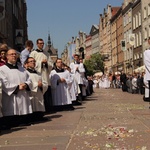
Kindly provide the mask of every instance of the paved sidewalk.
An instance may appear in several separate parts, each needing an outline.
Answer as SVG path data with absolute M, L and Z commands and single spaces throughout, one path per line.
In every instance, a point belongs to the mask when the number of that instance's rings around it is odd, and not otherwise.
M 47 115 L 49 121 L 45 122 L 37 123 L 30 126 L 26 126 L 14 128 L 10 130 L 0 132 L 0 150 L 150 150 L 150 111 L 148 103 L 143 102 L 141 94 L 131 94 L 121 91 L 121 89 L 95 89 L 95 93 L 84 101 L 82 106 L 74 106 L 77 108 L 73 111 L 64 111 L 51 114 Z

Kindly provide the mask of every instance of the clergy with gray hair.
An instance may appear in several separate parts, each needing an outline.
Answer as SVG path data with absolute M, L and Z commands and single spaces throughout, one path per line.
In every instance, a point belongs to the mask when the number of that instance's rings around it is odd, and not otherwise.
M 8 120 L 5 122 L 10 123 L 11 123 L 10 120 L 13 121 L 14 119 L 15 118 L 11 116 L 15 116 L 26 115 L 32 113 L 31 100 L 30 102 L 29 93 L 31 86 L 32 88 L 32 83 L 27 72 L 19 63 L 17 65 L 17 54 L 16 50 L 12 49 L 9 49 L 6 55 L 7 59 L 7 63 L 4 65 L 0 67 L 0 76 L 2 83 L 2 112 L 3 116 L 9 118 L 9 122 Z

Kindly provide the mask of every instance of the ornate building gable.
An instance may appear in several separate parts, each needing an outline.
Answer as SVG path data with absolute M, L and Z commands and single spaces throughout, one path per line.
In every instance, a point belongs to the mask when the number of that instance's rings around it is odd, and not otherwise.
M 97 25 L 92 25 L 90 32 L 91 37 L 92 36 L 99 33 L 99 26 Z

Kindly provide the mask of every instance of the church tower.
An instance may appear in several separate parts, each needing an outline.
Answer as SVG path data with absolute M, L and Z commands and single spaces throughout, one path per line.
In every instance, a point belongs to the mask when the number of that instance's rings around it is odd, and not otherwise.
M 48 35 L 48 40 L 46 46 L 44 50 L 46 52 L 50 55 L 52 60 L 55 62 L 58 57 L 58 50 L 54 48 L 53 43 L 51 41 L 50 32 Z

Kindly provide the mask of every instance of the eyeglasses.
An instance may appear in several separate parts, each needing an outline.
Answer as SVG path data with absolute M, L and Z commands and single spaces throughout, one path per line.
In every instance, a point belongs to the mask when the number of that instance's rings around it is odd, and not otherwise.
M 28 61 L 28 63 L 33 62 L 35 63 L 37 61 L 33 60 L 30 60 L 32 61 Z
M 10 53 L 12 54 L 6 54 L 12 56 L 16 56 L 18 54 L 14 53 Z
M 40 44 L 45 44 L 43 43 L 37 43 Z

